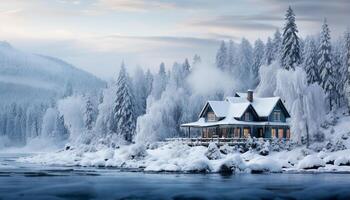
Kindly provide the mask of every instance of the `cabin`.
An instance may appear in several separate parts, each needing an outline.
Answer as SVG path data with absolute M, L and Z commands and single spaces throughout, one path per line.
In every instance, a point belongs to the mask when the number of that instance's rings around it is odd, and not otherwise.
M 200 129 L 201 138 L 250 138 L 272 138 L 289 139 L 291 136 L 290 127 L 287 121 L 290 116 L 280 97 L 254 97 L 254 92 L 248 89 L 247 93 L 237 93 L 232 97 L 228 97 L 222 101 L 208 101 L 201 110 L 198 121 L 182 124 L 181 127 L 188 128 L 188 134 L 190 137 L 191 129 L 192 128 Z

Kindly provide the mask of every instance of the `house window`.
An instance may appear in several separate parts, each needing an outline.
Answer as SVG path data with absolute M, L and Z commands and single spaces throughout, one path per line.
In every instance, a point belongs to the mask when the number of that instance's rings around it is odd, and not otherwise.
M 281 115 L 280 111 L 275 111 L 273 115 L 274 117 L 274 121 L 281 121 Z
M 212 112 L 208 112 L 207 117 L 207 121 L 216 121 L 216 117 L 214 113 Z
M 221 131 L 221 137 L 223 138 L 227 138 L 227 128 L 222 128 Z
M 240 138 L 240 128 L 235 128 L 234 131 L 234 138 Z
M 283 138 L 283 134 L 284 130 L 282 129 L 278 129 L 278 138 L 281 139 Z
M 276 129 L 272 128 L 271 131 L 271 138 L 276 138 Z
M 259 137 L 262 138 L 263 138 L 263 129 L 261 128 L 257 129 L 259 130 Z
M 247 111 L 244 115 L 245 122 L 246 121 L 250 121 L 250 113 L 248 112 Z
M 251 137 L 250 136 L 250 129 L 248 128 L 244 128 L 244 129 L 243 133 L 245 138 Z
M 290 129 L 287 129 L 286 134 L 286 138 L 289 139 L 290 137 Z

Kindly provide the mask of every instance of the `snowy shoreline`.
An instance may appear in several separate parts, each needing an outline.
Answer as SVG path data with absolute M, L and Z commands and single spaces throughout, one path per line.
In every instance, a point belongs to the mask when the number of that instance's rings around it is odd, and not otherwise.
M 225 174 L 240 173 L 345 173 L 350 173 L 350 150 L 346 149 L 341 151 L 329 152 L 323 151 L 317 152 L 301 147 L 296 148 L 290 151 L 270 152 L 270 154 L 265 156 L 261 155 L 256 150 L 250 150 L 244 153 L 240 153 L 227 146 L 219 148 L 214 144 L 210 144 L 209 147 L 199 146 L 193 147 L 177 142 L 173 142 L 167 144 L 147 149 L 142 145 L 133 144 L 135 145 L 122 146 L 118 149 L 104 148 L 94 151 L 86 151 L 82 148 L 64 150 L 56 152 L 36 154 L 32 156 L 17 158 L 18 162 L 30 163 L 53 166 L 71 166 L 119 169 L 129 171 L 133 171 L 149 173 L 221 173 Z

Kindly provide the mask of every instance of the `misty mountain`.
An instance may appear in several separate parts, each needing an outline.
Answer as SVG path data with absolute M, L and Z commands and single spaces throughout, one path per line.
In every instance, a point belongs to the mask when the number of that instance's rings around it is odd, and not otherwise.
M 13 47 L 8 42 L 0 42 L 0 103 L 10 103 L 14 102 L 18 103 L 35 102 L 46 102 L 52 99 L 56 99 L 62 97 L 67 90 L 71 90 L 78 93 L 92 92 L 96 91 L 105 85 L 105 82 L 99 79 L 93 75 L 77 68 L 70 64 L 62 60 L 47 56 L 28 53 L 19 50 Z

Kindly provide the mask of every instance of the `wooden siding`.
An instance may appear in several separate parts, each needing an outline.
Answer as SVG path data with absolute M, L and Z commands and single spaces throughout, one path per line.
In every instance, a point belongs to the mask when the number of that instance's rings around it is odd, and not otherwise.
M 278 103 L 276 104 L 278 105 L 276 105 L 271 113 L 268 118 L 268 121 L 273 122 L 286 122 L 286 114 L 284 110 L 283 108 L 282 110 L 282 106 L 280 102 Z M 280 120 L 276 120 L 274 116 L 274 112 L 279 112 L 280 114 Z

